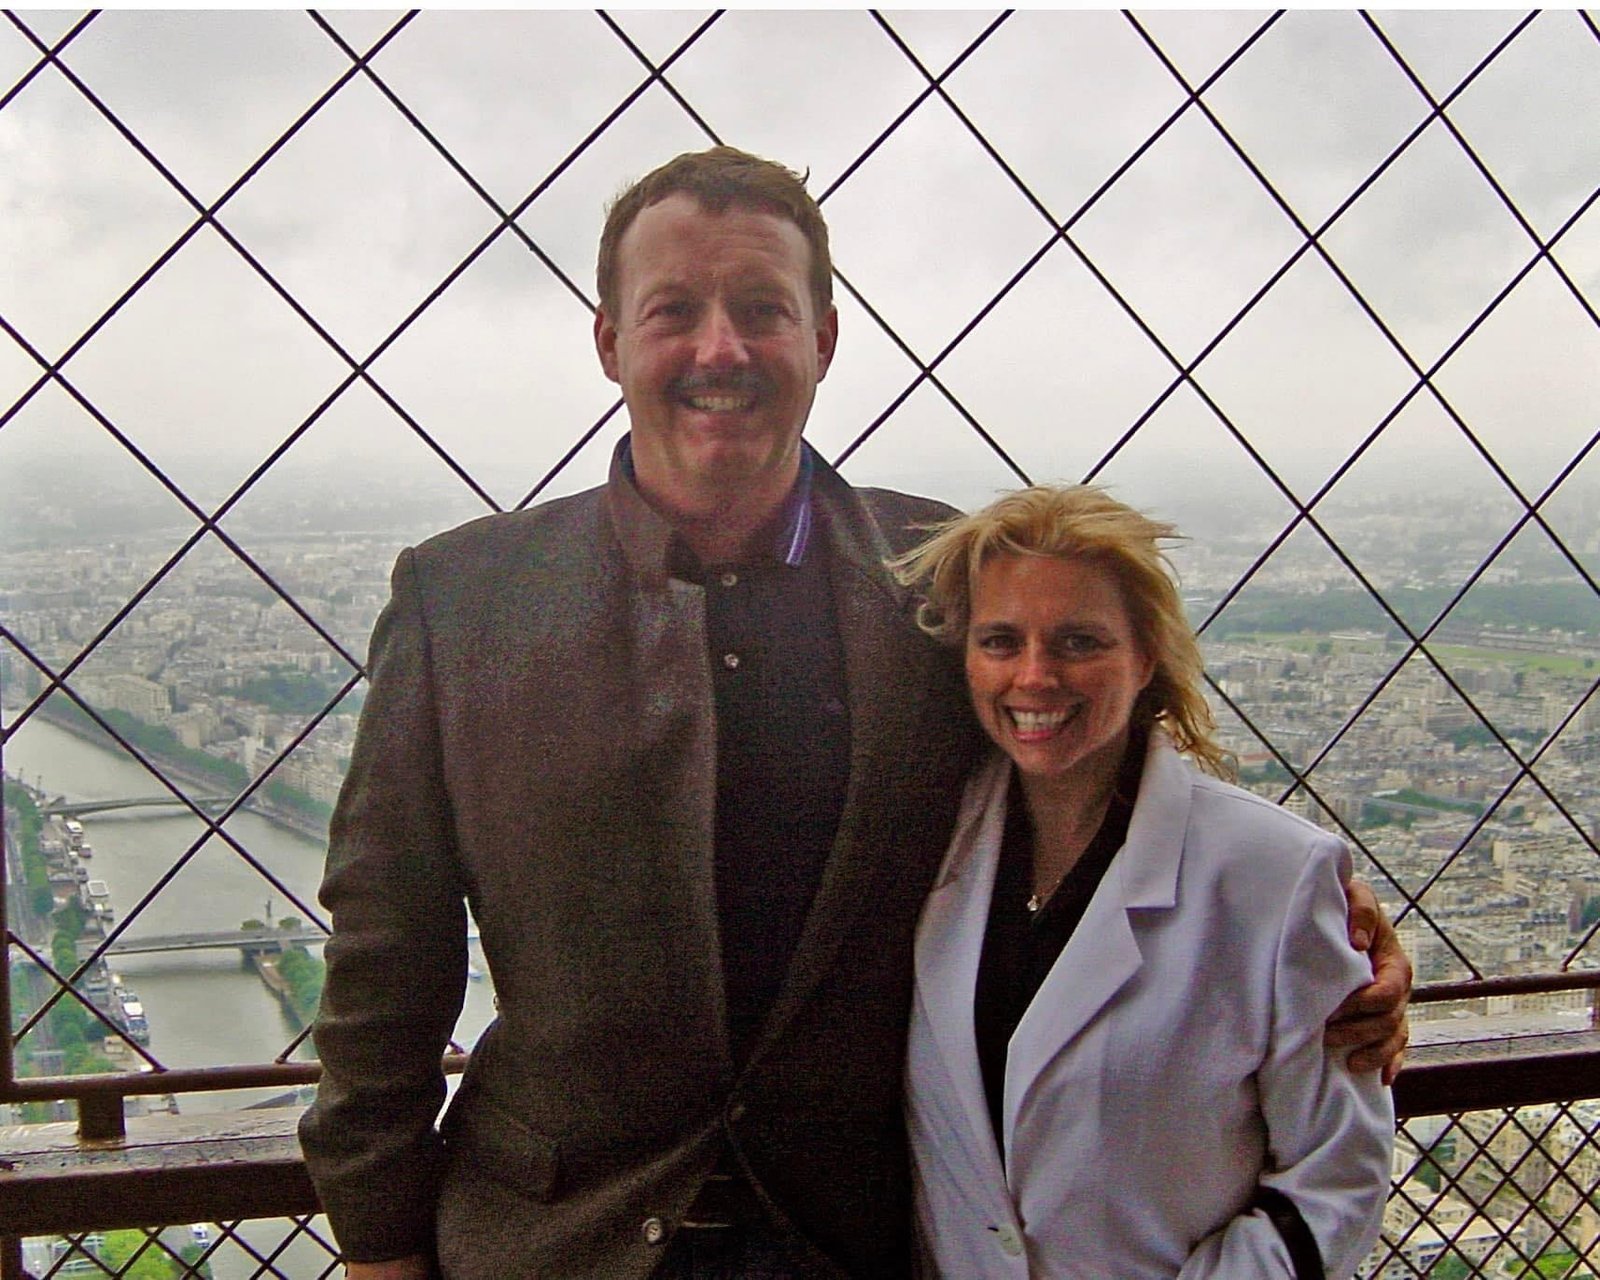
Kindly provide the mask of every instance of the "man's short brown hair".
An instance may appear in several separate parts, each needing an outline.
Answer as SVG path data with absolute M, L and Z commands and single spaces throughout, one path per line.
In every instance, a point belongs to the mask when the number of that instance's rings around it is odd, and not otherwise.
M 832 271 L 827 228 L 818 204 L 805 189 L 805 177 L 781 165 L 731 147 L 719 146 L 704 151 L 680 154 L 629 186 L 609 205 L 598 251 L 596 282 L 601 306 L 615 318 L 617 307 L 618 252 L 622 238 L 641 211 L 676 193 L 688 194 L 706 213 L 721 214 L 731 207 L 774 214 L 794 222 L 810 246 L 810 290 L 819 323 L 832 305 Z

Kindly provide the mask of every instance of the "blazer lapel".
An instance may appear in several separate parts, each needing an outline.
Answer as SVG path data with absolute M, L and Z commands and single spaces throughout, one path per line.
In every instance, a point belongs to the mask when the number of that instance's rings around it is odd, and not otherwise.
M 974 1023 L 974 993 L 1005 822 L 1005 802 L 1010 776 L 1010 763 L 998 756 L 976 774 L 967 789 L 949 853 L 919 922 L 915 953 L 918 1011 L 954 1085 L 970 1130 L 971 1149 L 1000 1178 L 1001 1163 L 976 1050 Z
M 1017 1112 L 1022 1109 L 1030 1089 L 1058 1055 L 1065 1051 L 1140 967 L 1142 958 L 1128 918 L 1127 886 L 1114 859 L 1072 938 L 1055 963 L 1020 1022 L 1009 1045 L 1006 1067 L 1005 1135 L 1009 1146 Z
M 827 527 L 834 543 L 833 591 L 849 689 L 851 725 L 851 768 L 843 812 L 831 854 L 787 974 L 755 1053 L 771 1040 L 836 961 L 837 950 L 860 912 L 881 909 L 878 890 L 883 876 L 926 877 L 930 868 L 886 864 L 886 851 L 893 843 L 889 832 L 870 829 L 869 815 L 884 813 L 884 797 L 903 790 L 904 771 L 931 767 L 906 758 L 907 743 L 935 753 L 944 749 L 937 735 L 955 735 L 950 724 L 929 725 L 929 716 L 947 716 L 944 706 L 928 697 L 942 669 L 940 656 L 915 627 L 913 598 L 882 567 L 891 550 L 859 508 L 828 486 L 844 484 L 818 468 L 816 500 L 827 503 Z
M 1143 960 L 1134 926 L 1134 911 L 1168 909 L 1175 904 L 1178 873 L 1189 807 L 1190 781 L 1188 770 L 1161 729 L 1152 730 L 1139 792 L 1124 846 L 1118 851 L 1074 934 L 1052 968 L 1019 1025 L 1009 1047 L 1006 1078 L 1007 1142 L 1031 1087 L 1059 1054 L 1066 1051 L 1141 967 Z

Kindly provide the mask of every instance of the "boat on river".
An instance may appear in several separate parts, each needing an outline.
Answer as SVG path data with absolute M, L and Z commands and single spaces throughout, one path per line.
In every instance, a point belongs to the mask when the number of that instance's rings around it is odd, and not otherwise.
M 129 1038 L 141 1045 L 148 1045 L 150 1041 L 150 1030 L 142 1003 L 134 991 L 122 983 L 117 975 L 113 975 L 114 984 L 113 993 L 119 1015 L 118 1019 Z

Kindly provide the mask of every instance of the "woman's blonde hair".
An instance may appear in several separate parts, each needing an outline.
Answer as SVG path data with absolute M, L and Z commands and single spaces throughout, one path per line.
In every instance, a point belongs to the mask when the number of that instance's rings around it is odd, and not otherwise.
M 928 540 L 888 564 L 902 584 L 923 590 L 927 597 L 918 609 L 918 624 L 931 635 L 952 646 L 964 643 L 970 615 L 972 584 L 979 569 L 993 556 L 1007 553 L 1090 560 L 1108 570 L 1118 584 L 1135 635 L 1154 664 L 1151 680 L 1136 702 L 1132 717 L 1138 730 L 1159 722 L 1177 746 L 1209 774 L 1230 778 L 1235 772 L 1233 759 L 1215 740 L 1215 722 L 1203 694 L 1203 662 L 1178 594 L 1175 573 L 1161 543 L 1179 538 L 1175 526 L 1151 519 L 1093 485 L 1034 486 L 1009 493 L 983 509 L 936 526 Z

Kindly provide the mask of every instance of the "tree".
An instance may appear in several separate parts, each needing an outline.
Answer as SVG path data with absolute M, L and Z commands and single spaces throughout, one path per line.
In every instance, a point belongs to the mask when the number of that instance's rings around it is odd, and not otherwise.
M 1451 1253 L 1440 1258 L 1428 1271 L 1429 1280 L 1467 1280 L 1473 1273 L 1466 1260 L 1456 1253 Z
M 184 1273 L 180 1263 L 153 1242 L 145 1247 L 148 1236 L 138 1228 L 106 1232 L 101 1245 L 96 1251 L 101 1259 L 115 1274 L 128 1280 L 178 1280 Z M 128 1262 L 141 1248 L 145 1249 L 132 1264 Z

